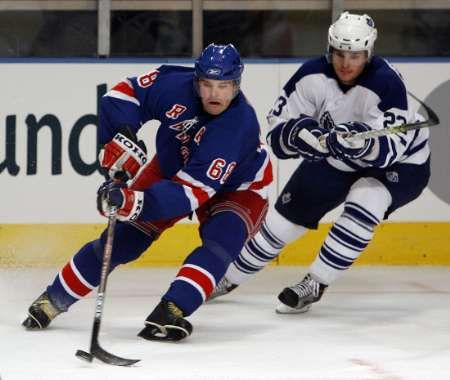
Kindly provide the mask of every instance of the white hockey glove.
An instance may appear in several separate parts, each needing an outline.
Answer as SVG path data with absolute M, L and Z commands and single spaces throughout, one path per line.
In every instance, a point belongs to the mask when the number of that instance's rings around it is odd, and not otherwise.
M 369 126 L 363 123 L 355 122 L 347 122 L 349 123 L 338 124 L 326 138 L 326 145 L 328 149 L 333 157 L 340 160 L 345 159 L 360 159 L 370 153 L 374 145 L 375 141 L 373 138 L 362 140 L 347 140 L 345 136 L 350 136 L 350 135 L 371 130 Z
M 103 149 L 99 152 L 99 159 L 101 167 L 106 171 L 110 179 L 117 179 L 125 182 L 135 176 L 141 166 L 147 162 L 147 157 L 145 143 L 141 140 L 138 141 L 129 128 L 125 128 L 119 133 L 117 133 L 111 141 L 104 145 Z

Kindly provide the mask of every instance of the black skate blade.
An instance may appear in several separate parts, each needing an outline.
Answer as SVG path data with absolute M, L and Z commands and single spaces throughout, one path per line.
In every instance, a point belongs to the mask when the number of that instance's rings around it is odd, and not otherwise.
M 38 330 L 42 329 L 42 326 L 30 315 L 22 322 L 22 326 L 25 327 L 26 330 Z
M 192 331 L 192 327 L 187 329 L 177 326 L 168 325 L 164 326 L 165 334 L 159 328 L 154 325 L 149 324 L 141 330 L 138 334 L 138 336 L 144 339 L 152 341 L 163 341 L 174 342 L 179 341 L 185 338 L 190 335 Z

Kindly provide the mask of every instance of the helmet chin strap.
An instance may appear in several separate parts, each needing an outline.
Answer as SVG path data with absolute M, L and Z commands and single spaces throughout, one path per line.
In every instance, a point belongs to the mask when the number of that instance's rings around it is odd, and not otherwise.
M 240 78 L 233 81 L 234 88 L 233 97 L 233 99 L 237 96 L 240 90 L 240 82 L 241 82 Z

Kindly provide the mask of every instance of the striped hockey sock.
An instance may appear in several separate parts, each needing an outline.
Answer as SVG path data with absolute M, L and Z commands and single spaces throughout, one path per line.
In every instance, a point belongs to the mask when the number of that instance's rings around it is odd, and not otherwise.
M 280 222 L 281 217 L 278 213 L 278 220 L 276 221 L 272 218 L 266 218 L 257 234 L 250 240 L 246 244 L 237 259 L 230 264 L 225 276 L 231 283 L 238 285 L 244 282 L 261 270 L 271 261 L 277 257 L 286 244 L 296 239 L 305 233 L 306 228 L 296 225 L 284 219 Z
M 348 202 L 345 206 L 344 212 L 335 223 L 329 232 L 315 260 L 311 266 L 309 273 L 321 282 L 328 285 L 337 279 L 342 272 L 350 267 L 366 247 L 371 240 L 374 234 L 374 227 L 380 223 L 379 219 L 369 211 L 356 203 Z

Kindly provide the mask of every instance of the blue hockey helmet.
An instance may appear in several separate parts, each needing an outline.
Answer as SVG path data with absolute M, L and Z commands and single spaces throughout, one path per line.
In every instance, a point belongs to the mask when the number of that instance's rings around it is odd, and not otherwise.
M 233 80 L 239 86 L 244 66 L 241 60 L 240 55 L 236 48 L 232 44 L 222 45 L 217 45 L 213 43 L 205 48 L 199 57 L 195 62 L 195 73 L 196 79 L 204 78 L 218 80 Z

